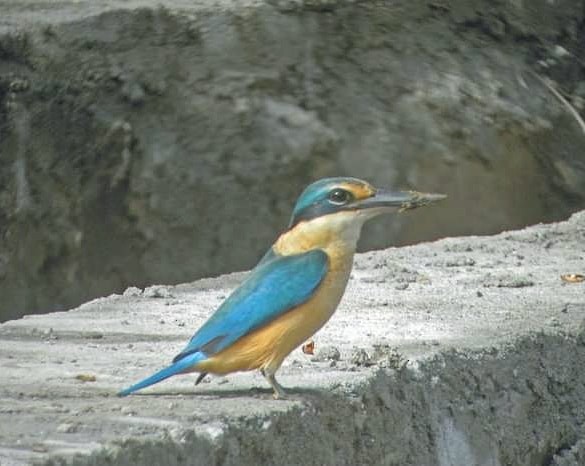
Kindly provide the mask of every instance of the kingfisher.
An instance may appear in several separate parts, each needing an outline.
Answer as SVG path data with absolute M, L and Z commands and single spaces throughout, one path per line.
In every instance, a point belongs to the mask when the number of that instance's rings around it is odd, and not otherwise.
M 302 192 L 295 205 L 289 225 L 243 282 L 217 309 L 192 337 L 184 349 L 173 359 L 171 364 L 139 382 L 119 392 L 118 396 L 125 396 L 178 374 L 199 373 L 196 385 L 208 374 L 226 374 L 239 371 L 259 370 L 273 389 L 275 399 L 286 397 L 285 391 L 274 376 L 286 357 L 321 328 L 332 317 L 346 289 L 353 263 L 353 258 L 363 224 L 368 220 L 383 214 L 408 210 L 444 199 L 445 195 L 373 188 L 371 184 L 355 178 L 336 177 L 322 179 L 311 184 Z

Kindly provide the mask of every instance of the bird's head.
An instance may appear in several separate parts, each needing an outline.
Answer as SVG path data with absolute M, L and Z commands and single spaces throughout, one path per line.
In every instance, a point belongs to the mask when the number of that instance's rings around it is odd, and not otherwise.
M 357 241 L 361 227 L 366 220 L 386 213 L 399 212 L 416 208 L 444 199 L 445 195 L 421 193 L 413 191 L 393 191 L 376 188 L 364 181 L 355 178 L 341 177 L 322 179 L 311 184 L 302 192 L 295 205 L 288 231 L 301 230 L 313 235 L 330 238 L 335 235 L 347 237 Z
M 440 194 L 431 194 L 412 191 L 393 191 L 375 188 L 367 182 L 355 178 L 341 177 L 335 178 L 325 178 L 313 183 L 306 188 L 298 199 L 294 208 L 289 228 L 293 227 L 300 222 L 345 212 L 358 219 L 368 219 L 382 214 L 414 209 L 443 199 L 447 196 Z

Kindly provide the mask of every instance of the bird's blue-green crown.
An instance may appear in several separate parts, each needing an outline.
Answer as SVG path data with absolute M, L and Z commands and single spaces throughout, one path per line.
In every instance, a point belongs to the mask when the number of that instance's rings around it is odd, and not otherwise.
M 321 179 L 311 184 L 302 192 L 295 205 L 289 227 L 293 227 L 301 221 L 308 220 L 347 209 L 352 202 L 372 196 L 375 192 L 374 188 L 366 182 L 355 178 L 345 177 L 334 177 Z

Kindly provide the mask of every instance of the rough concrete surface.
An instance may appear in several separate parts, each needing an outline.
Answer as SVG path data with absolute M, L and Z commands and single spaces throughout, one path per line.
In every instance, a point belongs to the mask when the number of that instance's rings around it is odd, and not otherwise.
M 493 233 L 543 221 L 560 220 L 585 207 L 585 164 L 581 155 L 585 137 L 575 118 L 536 75 L 549 77 L 578 111 L 585 107 L 585 9 L 583 0 L 494 1 L 490 0 L 218 0 L 130 0 L 0 0 L 0 296 L 0 321 L 27 313 L 66 309 L 97 296 L 155 283 L 173 284 L 251 267 L 278 229 L 286 225 L 294 199 L 309 182 L 326 175 L 356 175 L 381 186 L 447 193 L 452 201 L 423 214 L 371 226 L 365 232 L 361 248 L 384 247 L 446 236 Z
M 28 317 L 0 325 L 0 464 L 87 465 L 262 465 L 571 466 L 585 465 L 585 283 L 565 283 L 560 275 L 585 272 L 585 210 L 563 223 L 540 225 L 491 237 L 464 237 L 358 255 L 345 299 L 329 324 L 316 336 L 314 357 L 295 350 L 280 372 L 280 381 L 290 390 L 290 400 L 276 401 L 259 373 L 232 374 L 194 387 L 195 376 L 175 377 L 134 396 L 119 400 L 115 391 L 166 363 L 181 349 L 190 335 L 243 277 L 240 273 L 173 287 L 152 287 L 94 300 L 71 311 Z

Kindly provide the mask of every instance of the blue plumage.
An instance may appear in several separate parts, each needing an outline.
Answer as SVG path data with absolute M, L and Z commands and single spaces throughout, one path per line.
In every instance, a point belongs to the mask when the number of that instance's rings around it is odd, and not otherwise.
M 186 355 L 202 350 L 208 355 L 218 352 L 230 345 L 243 336 L 269 322 L 289 310 L 306 301 L 313 293 L 327 272 L 328 256 L 321 250 L 314 250 L 303 254 L 288 256 L 280 256 L 269 252 L 248 277 L 217 310 L 192 338 L 187 346 L 173 361 L 177 361 Z
M 328 263 L 327 255 L 320 249 L 301 254 L 281 257 L 270 250 L 247 278 L 224 302 L 202 327 L 197 331 L 183 351 L 173 359 L 173 364 L 138 383 L 120 392 L 118 396 L 124 396 L 187 370 L 208 357 L 232 344 L 242 337 L 309 299 L 327 273 Z
M 201 353 L 190 354 L 189 356 L 178 361 L 143 380 L 119 392 L 117 396 L 126 396 L 136 391 L 154 384 L 185 371 L 207 357 Z
M 243 283 L 226 300 L 193 336 L 187 346 L 174 359 L 171 365 L 119 393 L 124 396 L 177 374 L 195 371 L 200 373 L 197 383 L 208 373 L 227 373 L 243 370 L 259 369 L 273 388 L 275 399 L 286 395 L 274 376 L 284 359 L 294 348 L 321 328 L 334 313 L 345 289 L 362 225 L 366 220 L 382 214 L 411 209 L 444 199 L 443 195 L 419 193 L 414 191 L 396 192 L 375 188 L 366 182 L 353 178 L 324 178 L 305 188 L 295 205 L 289 226 Z M 289 312 L 296 312 L 278 321 L 276 320 Z
M 293 213 L 293 217 L 297 215 L 302 211 L 314 204 L 324 201 L 332 188 L 342 182 L 359 181 L 352 178 L 325 178 L 315 182 L 310 185 L 302 192 L 294 206 Z
M 325 178 L 315 182 L 308 186 L 302 193 L 295 205 L 293 211 L 289 225 L 289 229 L 302 220 L 308 220 L 335 212 L 341 210 L 339 204 L 333 203 L 328 199 L 332 191 L 341 184 L 355 183 L 362 186 L 363 182 L 354 178 L 342 177 L 334 177 L 332 178 Z

